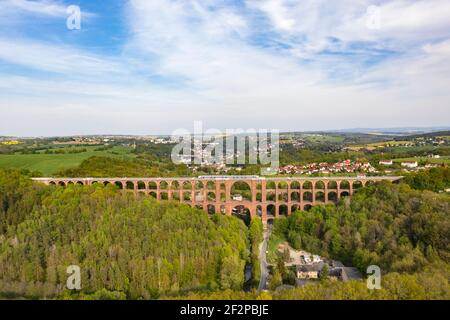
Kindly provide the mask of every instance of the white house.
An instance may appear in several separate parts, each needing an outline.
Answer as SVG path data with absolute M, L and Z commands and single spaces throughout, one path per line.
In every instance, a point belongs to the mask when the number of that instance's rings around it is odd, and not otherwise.
M 412 168 L 416 168 L 418 166 L 418 162 L 416 161 L 402 161 L 401 164 L 402 167 Z
M 383 160 L 379 161 L 379 164 L 382 165 L 392 165 L 393 163 L 393 161 L 391 160 Z
M 321 268 L 317 265 L 313 266 L 314 265 L 298 265 L 296 268 L 297 274 L 297 278 L 300 279 L 316 279 L 319 277 L 319 273 Z

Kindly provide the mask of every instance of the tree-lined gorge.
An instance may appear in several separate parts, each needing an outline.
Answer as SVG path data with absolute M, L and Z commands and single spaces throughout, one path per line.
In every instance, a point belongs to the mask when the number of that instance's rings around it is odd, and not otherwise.
M 294 248 L 302 249 L 355 266 L 365 274 L 366 266 L 373 264 L 379 265 L 382 271 L 382 290 L 368 290 L 365 281 L 334 282 L 326 280 L 299 288 L 258 293 L 254 290 L 244 293 L 244 269 L 251 262 L 253 274 L 252 285 L 257 285 L 259 279 L 258 246 L 262 239 L 262 223 L 254 218 L 247 227 L 241 219 L 232 216 L 212 215 L 185 205 L 121 192 L 112 186 L 83 186 L 75 185 L 65 188 L 32 183 L 26 173 L 13 170 L 0 170 L 0 298 L 122 299 L 384 299 L 450 299 L 449 277 L 450 273 L 450 198 L 448 194 L 436 192 L 449 185 L 449 169 L 434 169 L 409 176 L 400 184 L 382 183 L 358 190 L 352 199 L 341 200 L 340 204 L 314 207 L 308 212 L 297 211 L 290 216 L 275 221 L 273 235 L 287 240 Z M 71 265 L 80 265 L 82 289 L 78 291 L 66 290 L 67 267 Z

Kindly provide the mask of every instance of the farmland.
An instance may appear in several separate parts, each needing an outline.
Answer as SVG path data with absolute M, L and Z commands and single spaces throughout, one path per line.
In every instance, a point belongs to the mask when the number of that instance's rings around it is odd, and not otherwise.
M 86 151 L 77 153 L 63 153 L 47 154 L 43 152 L 32 154 L 22 154 L 18 153 L 12 154 L 0 155 L 0 168 L 9 168 L 26 169 L 32 171 L 38 171 L 45 175 L 51 175 L 61 170 L 76 167 L 84 160 L 94 156 L 105 156 L 124 159 L 134 158 L 135 154 L 131 153 L 131 147 L 118 146 L 105 150 L 98 150 L 98 146 L 88 146 L 82 148 L 87 150 Z M 70 151 L 74 149 L 69 147 L 65 147 L 63 148 L 57 148 L 57 150 L 65 150 Z
M 417 161 L 418 163 L 422 163 L 443 164 L 450 164 L 450 156 L 444 156 L 439 158 L 421 157 L 415 157 L 401 158 L 395 159 L 392 161 L 399 163 L 403 161 Z
M 303 137 L 306 141 L 313 143 L 340 143 L 344 141 L 344 137 L 340 136 L 333 135 L 315 134 L 304 134 Z

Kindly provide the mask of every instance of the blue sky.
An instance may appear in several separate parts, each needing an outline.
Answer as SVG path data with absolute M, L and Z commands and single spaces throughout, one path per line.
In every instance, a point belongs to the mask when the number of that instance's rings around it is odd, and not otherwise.
M 411 1 L 407 0 L 388 1 L 354 0 L 327 1 L 315 0 L 187 0 L 79 1 L 35 0 L 0 0 L 0 135 L 11 135 L 132 134 L 164 134 L 180 128 L 192 129 L 194 121 L 202 120 L 205 128 L 260 128 L 298 131 L 361 127 L 430 126 L 450 125 L 450 2 L 446 0 Z M 81 30 L 70 30 L 66 27 L 67 9 L 72 4 L 81 8 Z

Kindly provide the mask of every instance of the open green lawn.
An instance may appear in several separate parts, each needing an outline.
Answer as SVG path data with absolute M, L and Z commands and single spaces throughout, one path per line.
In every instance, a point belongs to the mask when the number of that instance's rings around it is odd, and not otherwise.
M 413 157 L 405 158 L 393 159 L 394 162 L 409 161 L 416 161 L 420 163 L 420 162 L 425 161 L 429 163 L 448 164 L 450 164 L 450 156 L 442 156 L 438 159 L 426 157 Z
M 46 175 L 51 175 L 61 170 L 78 166 L 83 160 L 93 156 L 106 156 L 120 158 L 132 158 L 136 156 L 129 152 L 133 149 L 127 147 L 117 146 L 105 151 L 94 151 L 98 146 L 90 146 L 86 147 L 66 148 L 69 150 L 86 148 L 87 152 L 68 154 L 22 154 L 0 155 L 0 168 L 10 168 L 27 169 L 33 171 L 39 171 Z

